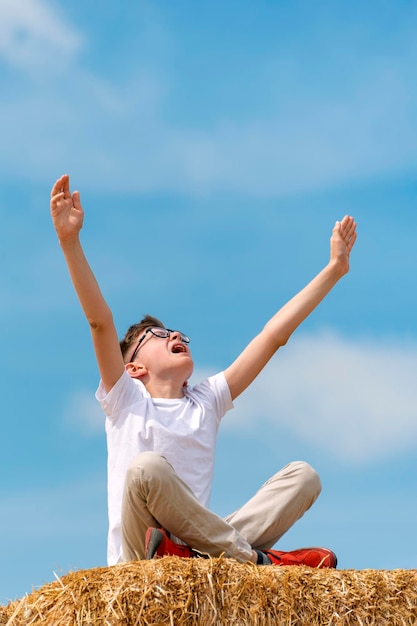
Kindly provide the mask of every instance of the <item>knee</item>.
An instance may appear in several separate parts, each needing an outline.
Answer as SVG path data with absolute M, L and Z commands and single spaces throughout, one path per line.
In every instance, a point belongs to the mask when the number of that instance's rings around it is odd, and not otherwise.
M 163 456 L 151 451 L 146 451 L 133 458 L 128 467 L 126 474 L 126 482 L 127 484 L 138 481 L 148 480 L 152 480 L 162 475 L 167 471 L 172 470 L 172 468 L 168 462 Z
M 300 487 L 306 495 L 314 499 L 316 499 L 320 493 L 322 488 L 320 477 L 313 467 L 304 461 L 297 461 L 290 463 L 290 466 L 297 475 L 299 479 Z

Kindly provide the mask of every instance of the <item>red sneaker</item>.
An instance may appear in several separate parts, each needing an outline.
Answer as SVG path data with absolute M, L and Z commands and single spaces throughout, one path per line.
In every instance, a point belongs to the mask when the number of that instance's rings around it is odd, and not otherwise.
M 309 547 L 287 552 L 272 550 L 263 551 L 269 558 L 272 562 L 273 565 L 283 566 L 288 565 L 303 565 L 315 568 L 336 568 L 337 564 L 337 556 L 330 550 L 325 548 Z
M 165 530 L 151 527 L 147 529 L 145 539 L 145 558 L 149 560 L 155 557 L 170 556 L 177 556 L 187 558 L 192 558 L 196 556 L 193 550 L 189 547 L 185 545 L 178 544 L 170 540 Z

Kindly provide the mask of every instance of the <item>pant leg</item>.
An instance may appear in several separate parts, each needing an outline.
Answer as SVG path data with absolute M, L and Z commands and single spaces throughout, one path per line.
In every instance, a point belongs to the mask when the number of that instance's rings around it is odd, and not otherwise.
M 252 499 L 237 511 L 227 516 L 225 520 L 240 532 L 252 547 L 262 550 L 270 549 L 282 536 L 311 506 L 317 498 L 321 490 L 321 481 L 315 470 L 308 464 L 298 460 L 289 464 L 267 481 L 259 490 Z
M 165 458 L 153 452 L 146 452 L 137 456 L 129 466 L 126 477 L 122 506 L 122 530 L 123 552 L 125 560 L 143 559 L 145 555 L 145 534 L 148 526 L 162 527 L 196 550 L 215 556 L 225 555 L 244 563 L 250 559 L 252 552 L 251 546 L 232 525 L 210 511 L 200 503 L 189 488 L 178 476 L 173 468 Z

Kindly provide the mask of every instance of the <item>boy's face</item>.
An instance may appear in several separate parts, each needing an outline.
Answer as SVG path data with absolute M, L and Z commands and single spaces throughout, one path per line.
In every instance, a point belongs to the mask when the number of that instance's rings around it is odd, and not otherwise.
M 167 378 L 181 374 L 185 381 L 191 376 L 193 369 L 193 362 L 190 350 L 188 344 L 189 340 L 188 337 L 179 331 L 174 331 L 157 328 L 153 329 L 148 329 L 139 336 L 136 346 L 139 345 L 133 360 L 134 363 L 143 365 L 148 372 Z M 157 336 L 160 334 L 167 334 L 167 337 Z

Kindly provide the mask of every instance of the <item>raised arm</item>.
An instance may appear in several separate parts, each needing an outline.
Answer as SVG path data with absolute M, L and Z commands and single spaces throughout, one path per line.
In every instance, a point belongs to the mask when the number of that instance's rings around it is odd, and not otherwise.
M 240 395 L 252 382 L 270 359 L 281 346 L 285 345 L 294 331 L 309 315 L 332 289 L 339 280 L 343 276 L 349 271 L 349 260 L 351 251 L 356 239 L 356 224 L 353 218 L 346 215 L 341 222 L 335 222 L 330 241 L 330 260 L 326 267 L 309 283 L 274 315 L 267 323 L 263 329 L 248 345 L 234 362 L 224 371 L 233 399 Z
M 124 369 L 124 364 L 111 311 L 106 302 L 101 292 L 98 284 L 84 254 L 80 241 L 79 236 L 83 223 L 84 213 L 81 205 L 79 192 L 75 191 L 71 195 L 68 175 L 64 175 L 55 182 L 51 192 L 50 206 L 52 219 L 68 268 L 72 282 L 90 327 L 95 351 L 100 373 L 105 389 L 109 391 L 122 374 Z

